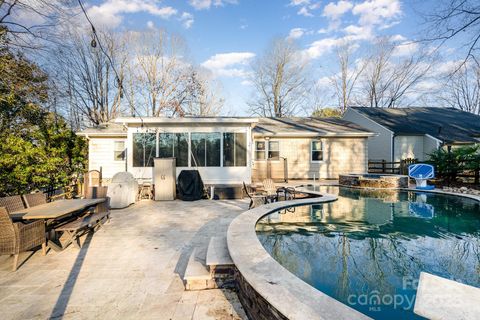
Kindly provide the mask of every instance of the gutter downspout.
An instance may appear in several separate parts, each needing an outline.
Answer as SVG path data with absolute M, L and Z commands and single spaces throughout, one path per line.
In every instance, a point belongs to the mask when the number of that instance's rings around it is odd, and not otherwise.
M 391 162 L 394 162 L 394 157 L 395 143 L 395 139 L 396 135 L 393 133 L 392 132 L 391 139 Z

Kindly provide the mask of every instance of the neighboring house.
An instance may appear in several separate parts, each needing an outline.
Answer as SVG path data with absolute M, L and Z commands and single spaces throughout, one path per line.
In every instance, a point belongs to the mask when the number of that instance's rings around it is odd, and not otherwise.
M 375 160 L 398 161 L 409 158 L 415 158 L 421 161 L 426 160 L 431 152 L 442 147 L 476 144 L 480 142 L 480 116 L 452 108 L 418 107 L 388 109 L 384 108 L 350 107 L 344 115 L 343 119 L 357 124 L 378 134 L 368 140 L 368 160 Z
M 87 138 L 89 142 L 89 170 L 102 168 L 103 177 L 109 180 L 116 172 L 125 171 L 131 172 L 137 179 L 152 179 L 153 157 L 177 157 L 177 175 L 184 169 L 197 168 L 206 184 L 237 184 L 259 180 L 267 176 L 267 164 L 274 168 L 281 162 L 283 167 L 283 158 L 287 158 L 288 178 L 310 178 L 314 175 L 318 178 L 337 178 L 340 172 L 365 172 L 367 167 L 367 139 L 374 134 L 356 125 L 340 119 L 293 118 L 295 119 L 224 117 L 188 117 L 184 118 L 134 117 L 126 117 L 95 127 L 85 129 L 77 134 Z

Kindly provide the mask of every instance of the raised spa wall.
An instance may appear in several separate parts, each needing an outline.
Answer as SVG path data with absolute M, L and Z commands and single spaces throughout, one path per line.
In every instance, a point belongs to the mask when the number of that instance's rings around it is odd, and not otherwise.
M 408 188 L 408 176 L 402 175 L 393 175 L 371 174 L 344 174 L 339 176 L 339 185 L 344 186 L 366 188 L 378 188 L 382 189 L 395 188 Z

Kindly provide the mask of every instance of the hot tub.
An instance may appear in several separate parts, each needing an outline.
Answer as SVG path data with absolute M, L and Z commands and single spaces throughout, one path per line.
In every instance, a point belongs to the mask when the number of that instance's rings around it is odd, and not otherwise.
M 340 174 L 339 177 L 339 184 L 343 186 L 355 187 L 366 188 L 408 188 L 408 176 L 404 175 L 377 174 Z

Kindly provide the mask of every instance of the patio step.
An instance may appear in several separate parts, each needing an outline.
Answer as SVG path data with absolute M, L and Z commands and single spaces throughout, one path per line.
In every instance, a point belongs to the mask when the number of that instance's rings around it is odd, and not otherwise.
M 229 253 L 227 243 L 226 237 L 221 237 L 215 236 L 210 239 L 206 253 L 205 264 L 198 255 L 200 251 L 196 248 L 192 253 L 188 262 L 184 277 L 185 289 L 188 290 L 201 290 L 232 287 L 234 284 L 233 280 L 234 276 L 234 265 Z
M 229 271 L 233 268 L 234 264 L 231 258 L 229 253 L 228 248 L 226 237 L 215 236 L 210 239 L 207 251 L 206 262 L 212 276 L 215 277 L 217 274 L 222 277 L 226 273 L 223 271 Z
M 211 289 L 218 288 L 215 281 L 207 269 L 197 256 L 197 249 L 194 249 L 189 259 L 185 272 L 183 279 L 185 284 L 185 290 L 189 291 L 194 290 L 200 290 Z

